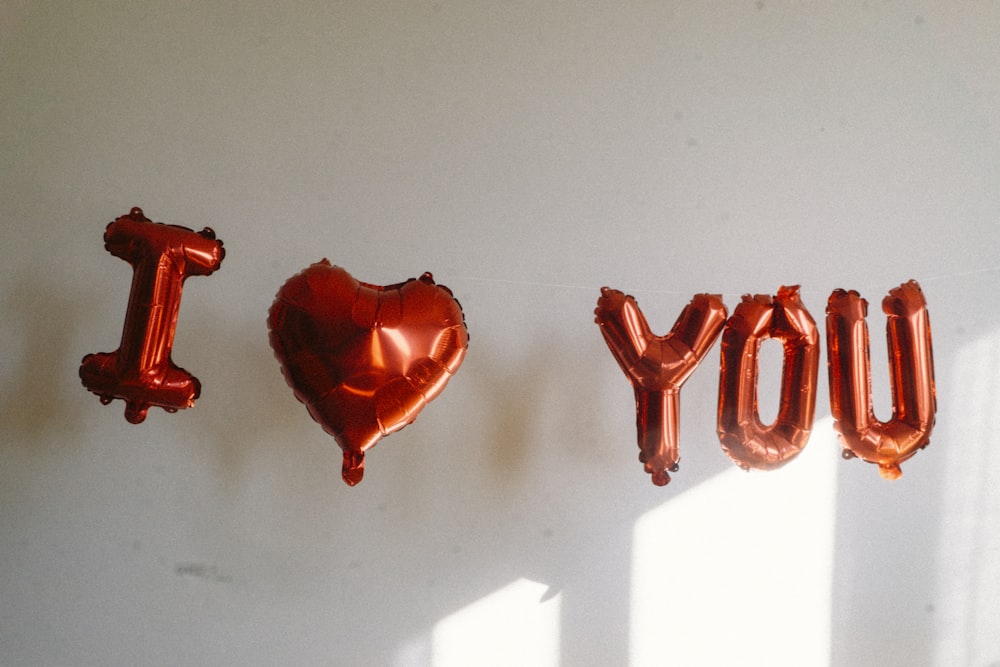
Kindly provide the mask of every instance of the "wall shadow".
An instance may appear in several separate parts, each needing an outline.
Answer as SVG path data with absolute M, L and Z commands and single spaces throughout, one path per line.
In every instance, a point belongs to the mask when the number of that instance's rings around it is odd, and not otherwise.
M 76 331 L 81 321 L 89 315 L 94 300 L 70 283 L 59 283 L 39 276 L 37 271 L 24 271 L 2 297 L 4 330 L 14 342 L 6 353 L 11 362 L 0 388 L 0 430 L 5 433 L 4 446 L 28 445 L 26 453 L 31 454 L 31 444 L 49 436 L 70 436 L 76 431 L 81 412 L 79 397 L 84 390 L 75 371 L 86 351 L 73 349 Z M 16 357 L 9 353 L 17 349 Z M 99 399 L 92 395 L 95 405 Z

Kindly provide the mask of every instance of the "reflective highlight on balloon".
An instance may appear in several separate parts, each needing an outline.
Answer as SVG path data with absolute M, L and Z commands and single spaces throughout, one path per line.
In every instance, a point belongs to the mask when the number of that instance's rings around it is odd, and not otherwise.
M 815 322 L 801 302 L 797 286 L 783 287 L 773 299 L 767 295 L 745 295 L 728 322 L 722 337 L 718 409 L 718 435 L 724 451 L 740 468 L 766 470 L 779 468 L 797 455 L 807 443 L 814 418 L 819 357 L 819 335 Z M 774 422 L 766 426 L 759 419 L 758 405 L 759 352 L 761 343 L 768 338 L 780 340 L 783 347 L 782 375 L 778 413 Z
M 662 337 L 654 335 L 634 298 L 604 286 L 595 311 L 595 319 L 610 350 L 633 386 L 636 400 L 636 418 L 640 461 L 656 486 L 669 484 L 670 473 L 678 470 L 679 453 L 678 447 L 681 387 L 705 356 L 725 325 L 727 312 L 720 295 L 696 294 L 682 312 L 670 332 Z
M 886 328 L 893 416 L 887 423 L 875 419 L 872 405 L 869 333 L 866 321 L 868 303 L 856 291 L 834 290 L 829 299 L 827 309 L 827 349 L 832 414 L 843 445 L 845 458 L 858 457 L 879 466 L 879 471 L 886 479 L 897 479 L 902 473 L 900 465 L 928 444 L 935 420 L 936 402 L 930 323 L 923 294 L 917 282 L 912 280 L 891 290 L 881 305 L 887 317 Z
M 200 381 L 185 370 L 176 366 L 170 358 L 177 322 L 184 280 L 192 275 L 209 275 L 219 268 L 225 255 L 223 245 L 208 226 L 198 233 L 186 227 L 151 222 L 137 206 L 107 226 L 104 236 L 106 249 L 114 256 L 122 258 L 133 266 L 133 278 L 120 346 L 115 352 L 88 354 L 83 359 L 78 373 L 84 386 L 99 396 L 102 403 L 107 404 L 117 397 L 126 401 L 125 416 L 130 423 L 142 423 L 150 406 L 159 406 L 170 412 L 193 406 L 200 393 Z
M 342 478 L 351 487 L 363 479 L 365 454 L 379 439 L 413 422 L 421 410 L 441 392 L 462 362 L 468 346 L 468 334 L 461 307 L 448 288 L 434 283 L 431 273 L 389 287 L 358 282 L 347 271 L 323 259 L 289 279 L 278 292 L 269 312 L 270 342 L 288 384 L 313 418 L 336 440 L 344 452 Z

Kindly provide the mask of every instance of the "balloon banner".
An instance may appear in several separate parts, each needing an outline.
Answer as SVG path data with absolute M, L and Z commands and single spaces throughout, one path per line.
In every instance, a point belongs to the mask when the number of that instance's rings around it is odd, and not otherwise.
M 654 484 L 662 486 L 670 482 L 669 472 L 677 472 L 679 457 L 678 446 L 681 387 L 707 353 L 725 325 L 727 312 L 720 295 L 699 294 L 685 307 L 669 334 L 662 336 L 653 335 L 634 298 L 604 286 L 595 311 L 595 319 L 609 348 L 634 388 L 636 406 L 639 458 Z
M 819 359 L 819 336 L 815 322 L 800 301 L 797 287 L 783 287 L 773 299 L 766 295 L 745 295 L 728 321 L 722 337 L 718 408 L 718 435 L 724 451 L 740 468 L 768 470 L 778 468 L 796 456 L 807 443 L 814 417 Z M 762 424 L 758 411 L 759 350 L 762 341 L 769 338 L 781 340 L 784 352 L 779 407 L 776 419 L 768 427 Z
M 120 346 L 115 352 L 88 354 L 83 358 L 79 373 L 83 385 L 98 396 L 105 406 L 117 397 L 126 401 L 125 416 L 130 423 L 142 423 L 150 406 L 159 406 L 170 412 L 192 406 L 200 394 L 200 383 L 195 377 L 172 362 L 170 355 L 176 328 L 184 280 L 191 275 L 209 275 L 219 268 L 225 255 L 222 243 L 208 227 L 197 233 L 186 227 L 151 222 L 138 207 L 107 225 L 104 237 L 106 249 L 114 256 L 122 258 L 133 266 L 133 278 Z
M 387 287 L 358 282 L 348 272 L 324 259 L 289 279 L 278 292 L 269 312 L 270 342 L 286 380 L 315 421 L 338 442 L 343 451 L 343 480 L 352 487 L 363 479 L 365 453 L 382 437 L 411 424 L 426 404 L 437 396 L 460 366 L 468 346 L 468 334 L 461 307 L 448 288 L 435 284 L 430 273 Z
M 935 420 L 936 404 L 930 325 L 924 296 L 916 281 L 912 280 L 891 290 L 881 305 L 887 317 L 886 326 L 893 416 L 889 422 L 880 422 L 875 418 L 872 405 L 869 335 L 866 319 L 868 303 L 856 291 L 834 290 L 829 299 L 827 309 L 827 349 L 832 414 L 843 445 L 845 458 L 857 457 L 878 465 L 880 474 L 887 479 L 896 479 L 902 474 L 900 465 L 928 444 Z

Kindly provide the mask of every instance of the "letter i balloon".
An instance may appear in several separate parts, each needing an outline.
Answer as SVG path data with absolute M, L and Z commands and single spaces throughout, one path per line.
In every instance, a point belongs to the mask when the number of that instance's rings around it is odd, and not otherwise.
M 211 274 L 219 268 L 225 255 L 223 245 L 210 227 L 197 233 L 186 227 L 151 222 L 138 207 L 108 224 L 104 235 L 105 247 L 111 254 L 133 265 L 133 278 L 120 346 L 115 352 L 88 354 L 83 358 L 79 371 L 82 384 L 106 405 L 116 398 L 126 401 L 125 416 L 130 423 L 142 423 L 152 405 L 172 412 L 192 406 L 200 394 L 201 386 L 197 378 L 173 363 L 171 355 L 184 281 L 189 276 Z

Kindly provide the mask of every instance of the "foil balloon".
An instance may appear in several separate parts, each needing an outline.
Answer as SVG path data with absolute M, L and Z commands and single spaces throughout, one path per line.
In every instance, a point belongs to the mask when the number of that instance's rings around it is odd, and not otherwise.
M 596 321 L 609 348 L 634 388 L 636 403 L 636 417 L 640 461 L 656 486 L 669 484 L 670 474 L 678 469 L 679 454 L 678 446 L 681 387 L 702 360 L 720 333 L 726 321 L 727 312 L 720 295 L 699 294 L 685 307 L 669 334 L 662 336 L 654 335 L 633 297 L 605 287 L 595 309 Z
M 827 309 L 827 341 L 831 410 L 847 458 L 857 457 L 877 465 L 883 478 L 896 479 L 902 474 L 900 465 L 928 444 L 935 420 L 936 402 L 930 323 L 923 294 L 917 282 L 911 280 L 891 290 L 881 305 L 887 317 L 886 327 L 892 400 L 892 418 L 887 422 L 879 422 L 874 416 L 871 393 L 871 375 L 868 328 L 866 323 L 867 303 L 856 291 L 834 290 L 829 299 Z
M 379 439 L 413 422 L 421 410 L 442 391 L 465 357 L 469 337 L 461 308 L 449 289 L 435 283 L 430 273 L 387 287 L 358 282 L 348 272 L 324 259 L 289 279 L 278 292 L 269 313 L 270 342 L 286 380 L 297 398 L 306 405 L 311 416 L 337 441 L 343 451 L 342 479 L 352 487 L 363 479 L 365 454 Z
M 778 468 L 796 456 L 806 446 L 814 418 L 819 357 L 819 336 L 815 322 L 800 301 L 797 287 L 780 287 L 777 296 L 745 295 L 729 320 L 722 337 L 718 409 L 718 435 L 724 451 L 740 468 L 766 470 Z M 768 337 L 781 341 L 783 348 L 783 360 L 779 407 L 776 419 L 769 425 L 762 424 L 758 410 L 759 348 Z
M 132 423 L 142 423 L 150 406 L 159 406 L 170 412 L 192 406 L 200 394 L 201 385 L 195 377 L 172 362 L 171 355 L 184 281 L 189 276 L 210 274 L 219 268 L 225 255 L 223 244 L 209 227 L 197 232 L 185 227 L 151 222 L 138 207 L 107 225 L 104 237 L 106 250 L 133 265 L 133 278 L 120 346 L 115 352 L 88 354 L 83 359 L 78 373 L 84 386 L 99 396 L 102 403 L 107 404 L 116 398 L 125 400 L 125 418 Z

